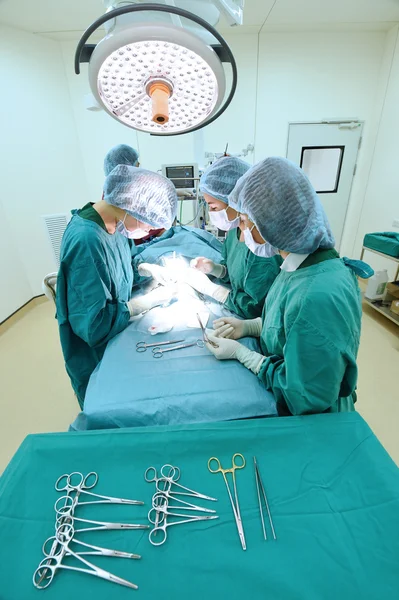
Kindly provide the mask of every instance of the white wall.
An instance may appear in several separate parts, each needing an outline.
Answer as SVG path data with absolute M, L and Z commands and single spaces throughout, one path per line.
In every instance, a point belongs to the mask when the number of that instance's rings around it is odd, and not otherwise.
M 17 247 L 17 241 L 11 233 L 10 223 L 6 216 L 1 199 L 0 200 L 0 221 L 1 225 L 0 242 L 0 276 L 1 280 L 0 289 L 0 323 L 16 310 L 31 299 L 33 295 L 24 267 L 20 259 Z
M 363 33 L 345 32 L 308 32 L 292 33 L 268 33 L 260 36 L 260 62 L 258 76 L 258 91 L 256 137 L 256 161 L 268 155 L 285 156 L 289 122 L 304 121 L 317 121 L 327 118 L 357 118 L 365 121 L 363 144 L 359 157 L 357 175 L 354 180 L 351 197 L 348 222 L 344 234 L 341 247 L 342 254 L 352 255 L 354 238 L 356 233 L 370 163 L 371 151 L 375 140 L 377 119 L 374 110 L 386 38 L 386 32 L 367 32 Z
M 384 58 L 384 69 L 388 74 L 388 79 L 380 83 L 380 98 L 381 110 L 374 152 L 356 238 L 354 252 L 359 255 L 364 235 L 371 232 L 380 231 L 395 231 L 392 225 L 393 219 L 399 219 L 399 51 L 398 26 L 389 32 L 387 39 L 386 52 Z M 367 252 L 365 257 L 375 269 L 387 268 L 391 278 L 395 275 L 396 264 Z
M 0 97 L 1 131 L 0 157 L 1 171 L 1 200 L 7 226 L 2 223 L 2 243 L 9 246 L 6 269 L 1 268 L 1 282 L 0 313 L 4 318 L 33 296 L 41 293 L 41 282 L 44 275 L 55 268 L 53 257 L 41 216 L 48 213 L 67 212 L 70 208 L 82 205 L 87 196 L 75 126 L 70 106 L 70 100 L 59 43 L 12 28 L 0 26 L 0 79 L 2 86 Z M 9 278 L 9 286 L 3 289 L 3 278 L 5 271 Z M 14 241 L 17 251 L 13 250 L 7 239 L 7 235 Z

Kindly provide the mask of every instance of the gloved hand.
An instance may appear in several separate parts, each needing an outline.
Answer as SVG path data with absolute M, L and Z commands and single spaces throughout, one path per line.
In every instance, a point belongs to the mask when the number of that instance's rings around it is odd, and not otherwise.
M 211 282 L 206 275 L 196 269 L 188 268 L 186 269 L 182 269 L 178 274 L 178 280 L 189 285 L 198 292 L 213 298 L 219 302 L 224 303 L 229 295 L 230 291 L 229 289 Z
M 135 316 L 156 306 L 168 303 L 174 296 L 176 290 L 172 287 L 167 287 L 161 286 L 156 288 L 144 296 L 133 298 L 127 302 L 127 304 L 131 317 Z
M 262 326 L 262 319 L 260 318 L 249 320 L 243 320 L 233 317 L 223 317 L 214 321 L 213 326 L 215 331 L 214 334 L 220 338 L 228 338 L 234 340 L 249 336 L 254 337 L 260 337 Z
M 212 260 L 205 257 L 198 257 L 190 261 L 190 267 L 202 272 L 202 273 L 209 274 L 217 278 L 224 277 L 226 273 L 226 266 L 215 263 Z
M 141 276 L 146 277 L 152 277 L 156 281 L 162 285 L 167 285 L 174 282 L 175 284 L 176 280 L 170 270 L 166 268 L 159 265 L 151 264 L 147 263 L 143 263 L 138 266 L 138 271 Z
M 238 342 L 230 339 L 216 337 L 211 331 L 207 329 L 206 332 L 209 339 L 217 345 L 217 347 L 213 347 L 210 343 L 205 343 L 208 350 L 213 353 L 218 360 L 235 359 L 239 360 L 242 364 L 256 375 L 258 374 L 264 361 L 266 358 L 262 355 L 247 348 Z

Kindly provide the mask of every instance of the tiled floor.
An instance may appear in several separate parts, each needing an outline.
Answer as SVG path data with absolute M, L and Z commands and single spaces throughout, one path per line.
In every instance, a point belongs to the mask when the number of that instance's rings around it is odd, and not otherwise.
M 37 299 L 0 327 L 0 374 L 1 396 L 0 443 L 0 474 L 27 433 L 66 430 L 80 408 L 72 392 L 64 366 L 58 336 L 57 324 L 54 318 L 54 306 L 47 299 Z M 358 363 L 360 372 L 357 409 L 365 418 L 393 458 L 399 465 L 399 400 L 398 383 L 399 361 L 399 328 L 365 305 L 364 310 L 363 329 Z

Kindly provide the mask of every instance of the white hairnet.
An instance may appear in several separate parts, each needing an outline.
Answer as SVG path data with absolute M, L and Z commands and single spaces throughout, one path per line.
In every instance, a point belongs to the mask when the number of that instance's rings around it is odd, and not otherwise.
M 233 190 L 239 178 L 243 175 L 250 169 L 250 165 L 239 158 L 226 156 L 215 161 L 202 175 L 200 181 L 200 189 L 202 193 L 206 193 L 215 198 L 220 200 L 228 205 L 228 196 Z
M 229 199 L 242 213 L 247 214 L 251 220 L 256 226 L 263 239 L 279 250 L 295 253 L 309 254 L 320 248 L 329 249 L 334 247 L 335 241 L 326 214 L 314 189 L 302 169 L 286 159 L 278 157 L 270 157 L 253 166 L 238 182 Z
M 140 221 L 154 228 L 162 228 L 169 229 L 172 225 L 176 215 L 177 201 L 176 189 L 170 180 L 157 173 L 140 168 L 124 165 L 117 165 L 106 178 L 104 186 L 104 200 L 110 204 L 122 209 Z

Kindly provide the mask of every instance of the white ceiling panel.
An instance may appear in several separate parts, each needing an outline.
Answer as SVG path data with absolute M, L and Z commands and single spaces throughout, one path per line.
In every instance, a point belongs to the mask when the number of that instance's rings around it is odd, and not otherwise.
M 356 24 L 359 29 L 367 29 L 368 24 L 374 23 L 376 29 L 388 29 L 390 23 L 399 22 L 399 0 L 245 0 L 244 23 L 242 27 L 228 28 L 222 18 L 219 29 L 236 33 L 257 33 L 264 25 L 264 31 L 284 29 L 289 30 L 318 29 L 322 30 L 339 28 L 351 23 Z M 41 33 L 56 39 L 78 39 L 86 28 L 98 17 L 104 13 L 103 0 L 0 0 L 0 22 L 31 32 Z
M 354 23 L 394 21 L 399 21 L 399 0 L 277 0 L 268 18 L 268 23 L 345 23 L 347 22 Z

